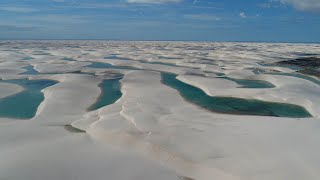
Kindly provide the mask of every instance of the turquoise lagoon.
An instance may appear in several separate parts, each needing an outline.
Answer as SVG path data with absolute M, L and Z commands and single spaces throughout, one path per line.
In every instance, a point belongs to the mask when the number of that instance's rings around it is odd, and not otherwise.
M 95 68 L 102 68 L 117 69 L 135 70 L 141 70 L 141 69 L 129 66 L 116 66 L 108 63 L 98 62 L 90 62 L 91 64 L 86 66 L 86 67 Z
M 176 79 L 176 75 L 167 73 L 161 73 L 163 85 L 164 84 L 179 91 L 180 95 L 186 100 L 205 109 L 215 112 L 228 114 L 249 115 L 268 116 L 283 117 L 302 118 L 311 117 L 311 114 L 304 108 L 300 106 L 296 105 L 280 103 L 270 102 L 258 100 L 250 99 L 246 99 L 227 97 L 213 97 L 206 94 L 205 92 L 198 88 L 182 82 Z
M 36 75 L 40 73 L 34 69 L 34 66 L 30 65 L 27 66 L 23 68 L 27 70 L 27 71 L 20 74 L 25 75 Z
M 21 79 L 18 79 L 14 80 L 6 80 L 1 82 L 16 84 L 21 86 L 25 89 L 23 91 L 14 95 L 3 98 L 0 99 L 0 117 L 8 118 L 23 119 L 29 119 L 34 117 L 36 113 L 37 109 L 40 104 L 44 99 L 44 96 L 41 90 L 48 87 L 58 83 L 57 81 L 49 80 L 33 80 Z
M 226 77 L 218 77 L 221 78 L 236 82 L 237 84 L 241 85 L 241 88 L 274 88 L 275 86 L 273 84 L 266 81 L 258 80 L 253 80 L 241 79 L 237 79 Z
M 106 79 L 102 81 L 99 85 L 99 86 L 101 89 L 101 94 L 100 96 L 95 103 L 91 106 L 90 106 L 88 110 L 91 111 L 96 110 L 100 108 L 114 103 L 122 96 L 120 80 L 123 78 L 118 78 L 116 79 Z

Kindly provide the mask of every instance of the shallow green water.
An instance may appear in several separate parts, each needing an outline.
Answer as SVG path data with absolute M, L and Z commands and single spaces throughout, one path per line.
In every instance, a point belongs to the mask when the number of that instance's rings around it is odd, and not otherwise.
M 32 60 L 36 58 L 34 58 L 29 56 L 27 57 L 22 58 L 22 60 Z
M 30 65 L 27 66 L 23 68 L 27 70 L 27 71 L 20 74 L 25 75 L 36 75 L 40 73 L 34 69 L 34 66 Z
M 257 100 L 246 99 L 226 97 L 213 97 L 208 95 L 200 89 L 182 82 L 176 79 L 176 75 L 167 73 L 161 73 L 163 85 L 164 84 L 179 91 L 182 97 L 186 100 L 201 107 L 214 112 L 229 114 L 250 115 L 269 116 L 284 117 L 303 118 L 307 117 L 311 117 L 311 114 L 304 108 L 300 106 L 288 104 L 269 102 Z
M 115 103 L 122 95 L 120 81 L 121 78 L 117 78 L 119 79 L 107 79 L 102 81 L 99 85 L 99 86 L 101 89 L 101 94 L 97 101 L 93 105 L 88 108 L 89 111 L 96 110 L 102 107 Z
M 65 57 L 60 60 L 71 61 L 78 61 L 72 58 L 66 57 Z
M 9 80 L 3 81 L 3 82 L 16 84 L 22 86 L 25 90 L 17 94 L 8 97 L 2 98 L 0 100 L 0 117 L 20 119 L 28 119 L 33 118 L 36 113 L 37 109 L 40 104 L 44 99 L 44 96 L 41 90 L 57 83 L 56 81 L 50 80 L 33 80 L 19 79 L 17 80 Z
M 266 81 L 258 80 L 253 80 L 241 79 L 237 79 L 226 77 L 220 77 L 222 78 L 233 81 L 242 86 L 241 88 L 274 88 L 275 86 L 273 84 Z
M 112 54 L 112 55 L 104 57 L 104 59 L 110 59 L 123 60 L 131 60 L 128 58 L 120 57 L 116 54 Z
M 119 69 L 134 70 L 141 70 L 141 69 L 129 66 L 115 66 L 111 64 L 107 63 L 99 62 L 90 62 L 91 64 L 86 66 L 86 67 L 95 68 L 104 68 Z
M 161 59 L 167 59 L 171 60 L 178 59 L 182 59 L 184 58 L 175 57 L 163 56 L 159 55 L 158 58 Z
M 265 73 L 265 70 L 260 69 L 256 68 L 251 71 L 255 74 L 261 74 Z
M 95 62 L 90 62 L 91 64 L 86 66 L 86 67 L 95 68 L 113 68 L 113 65 L 109 64 L 109 63 Z

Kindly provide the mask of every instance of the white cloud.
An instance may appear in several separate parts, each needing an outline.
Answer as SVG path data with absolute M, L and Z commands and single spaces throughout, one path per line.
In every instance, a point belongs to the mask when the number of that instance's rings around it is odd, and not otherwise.
M 316 13 L 320 14 L 320 0 L 279 0 L 281 3 L 291 5 L 295 8 L 301 11 L 313 12 Z
M 184 18 L 195 20 L 210 21 L 217 21 L 221 20 L 221 18 L 217 16 L 209 14 L 188 14 L 183 16 L 186 17 Z
M 193 4 L 195 4 L 199 2 L 199 0 L 193 0 Z
M 128 3 L 136 3 L 151 4 L 157 4 L 172 3 L 178 3 L 182 1 L 183 0 L 127 0 Z
M 11 6 L 13 7 L 7 6 L 3 6 L 1 7 L 0 5 L 0 11 L 4 11 L 18 13 L 29 13 L 37 11 L 37 10 L 32 8 L 26 7 L 19 7 Z
M 4 31 L 2 30 L 7 31 L 31 31 L 39 29 L 41 29 L 41 27 L 33 26 L 27 26 L 21 25 L 23 26 L 18 25 L 6 24 L 0 24 L 0 31 Z
M 83 16 L 69 15 L 61 15 L 53 14 L 49 14 L 47 15 L 40 15 L 28 16 L 21 18 L 24 20 L 29 22 L 46 23 L 71 24 L 80 24 L 89 22 L 88 18 Z
M 246 12 L 240 12 L 239 16 L 242 18 L 246 18 L 248 16 L 244 13 Z

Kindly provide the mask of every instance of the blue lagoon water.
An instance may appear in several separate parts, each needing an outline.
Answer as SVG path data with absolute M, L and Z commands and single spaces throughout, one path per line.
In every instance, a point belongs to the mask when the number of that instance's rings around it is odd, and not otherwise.
M 41 90 L 57 83 L 57 81 L 49 80 L 32 80 L 22 79 L 19 79 L 15 80 L 9 80 L 3 81 L 3 82 L 15 84 L 22 86 L 25 90 L 21 92 L 11 96 L 3 98 L 0 99 L 0 117 L 20 119 L 29 119 L 34 117 L 36 113 L 37 109 L 40 104 L 44 99 L 44 96 Z
M 258 80 L 253 80 L 241 79 L 237 79 L 226 77 L 219 77 L 222 78 L 233 81 L 242 86 L 240 87 L 243 88 L 274 88 L 275 86 L 273 84 L 266 81 Z
M 91 64 L 86 66 L 86 67 L 95 68 L 111 68 L 114 66 L 108 63 L 96 62 L 90 62 Z
M 34 58 L 29 56 L 27 57 L 22 58 L 22 60 L 32 60 L 36 58 Z
M 104 57 L 104 59 L 110 59 L 123 60 L 131 60 L 128 58 L 120 57 L 116 54 L 114 54 Z
M 36 75 L 40 73 L 34 69 L 34 66 L 30 65 L 27 66 L 23 68 L 27 70 L 27 71 L 20 74 L 25 75 Z
M 99 85 L 99 86 L 101 89 L 101 94 L 97 101 L 91 106 L 90 106 L 88 110 L 91 111 L 96 110 L 100 108 L 114 103 L 122 96 L 120 80 L 122 79 L 120 78 L 116 79 L 107 79 L 102 81 Z
M 198 88 L 182 82 L 176 79 L 176 75 L 167 73 L 161 73 L 163 85 L 164 84 L 179 91 L 179 92 L 184 99 L 203 108 L 214 112 L 227 114 L 250 115 L 267 116 L 284 117 L 303 118 L 307 117 L 311 117 L 311 114 L 304 108 L 300 106 L 289 104 L 270 102 L 263 101 L 250 99 L 246 99 L 227 97 L 213 97 L 206 94 L 205 92 Z
M 71 61 L 78 61 L 72 58 L 66 57 L 65 57 L 60 60 Z
M 116 66 L 108 63 L 98 62 L 90 62 L 91 64 L 86 66 L 86 67 L 95 68 L 102 68 L 117 69 L 133 70 L 141 70 L 141 69 L 129 66 Z

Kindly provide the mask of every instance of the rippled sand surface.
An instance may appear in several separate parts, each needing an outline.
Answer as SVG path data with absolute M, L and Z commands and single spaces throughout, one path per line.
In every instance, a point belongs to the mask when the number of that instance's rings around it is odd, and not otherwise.
M 0 99 L 14 96 L 24 91 L 24 87 L 7 82 L 19 80 L 51 80 L 58 83 L 42 88 L 41 93 L 44 99 L 37 108 L 34 116 L 23 120 L 0 115 L 0 180 L 54 180 L 58 179 L 97 180 L 111 179 L 116 180 L 167 179 L 180 179 L 210 180 L 214 179 L 233 180 L 265 179 L 298 180 L 304 179 L 318 180 L 320 176 L 320 140 L 320 81 L 318 77 L 301 73 L 292 67 L 280 65 L 275 62 L 320 55 L 320 44 L 223 43 L 173 42 L 132 42 L 110 41 L 0 41 Z M 208 97 L 220 97 L 241 99 L 249 102 L 254 101 L 287 104 L 304 109 L 310 115 L 303 117 L 276 117 L 271 115 L 260 115 L 255 112 L 257 108 L 248 106 L 253 113 L 238 113 L 209 111 L 204 107 L 189 101 L 176 89 L 165 84 L 161 75 L 165 73 L 174 74 L 175 80 L 193 87 Z M 117 97 L 108 103 L 101 102 L 101 98 L 113 91 L 104 90 L 103 82 L 114 82 Z M 91 108 L 97 102 L 104 105 Z

